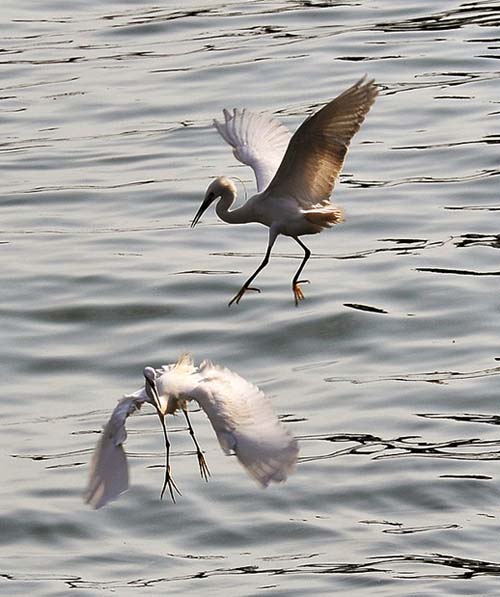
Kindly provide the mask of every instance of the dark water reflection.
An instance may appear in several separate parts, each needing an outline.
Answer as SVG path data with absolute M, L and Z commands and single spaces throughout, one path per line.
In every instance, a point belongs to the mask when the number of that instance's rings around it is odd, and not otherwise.
M 159 576 L 150 579 L 144 578 L 130 580 L 125 583 L 121 581 L 109 582 L 96 582 L 76 576 L 51 574 L 18 576 L 7 574 L 0 574 L 4 580 L 28 583 L 39 582 L 56 582 L 64 585 L 69 589 L 91 590 L 100 592 L 105 591 L 130 590 L 158 588 L 160 590 L 171 590 L 170 584 L 182 583 L 187 584 L 191 581 L 216 577 L 265 576 L 259 581 L 267 583 L 259 589 L 277 589 L 280 585 L 281 577 L 299 575 L 306 578 L 311 575 L 362 575 L 367 574 L 395 579 L 420 579 L 428 581 L 434 579 L 446 580 L 463 579 L 471 579 L 476 576 L 500 576 L 500 563 L 463 558 L 447 554 L 435 554 L 431 555 L 411 554 L 374 557 L 366 562 L 357 563 L 345 562 L 322 562 L 307 564 L 300 564 L 294 567 L 281 567 L 250 565 L 231 568 L 203 568 L 193 574 L 173 577 Z M 216 559 L 218 556 L 209 556 L 205 559 Z M 201 589 L 205 585 L 198 583 Z M 316 556 L 313 554 L 305 558 Z

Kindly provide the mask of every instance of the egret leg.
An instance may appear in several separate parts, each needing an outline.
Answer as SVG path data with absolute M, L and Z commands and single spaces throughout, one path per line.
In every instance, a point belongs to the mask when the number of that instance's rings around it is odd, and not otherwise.
M 247 290 L 255 291 L 260 293 L 261 292 L 259 288 L 251 287 L 250 285 L 259 273 L 265 268 L 269 261 L 272 248 L 277 237 L 279 234 L 272 229 L 270 229 L 268 246 L 266 252 L 265 256 L 263 260 L 257 269 L 244 284 L 239 291 L 231 300 L 228 306 L 231 306 L 235 301 L 237 305 Z
M 195 436 L 194 431 L 189 418 L 188 412 L 185 408 L 183 410 L 187 423 L 189 432 L 192 438 L 196 448 L 196 452 L 201 476 L 207 483 L 209 475 L 210 477 L 210 472 L 203 454 Z
M 165 444 L 165 472 L 164 481 L 160 496 L 160 499 L 162 499 L 166 489 L 168 487 L 171 498 L 175 504 L 175 499 L 174 490 L 178 495 L 182 495 L 175 483 L 171 475 L 170 466 L 170 443 L 168 439 L 167 430 L 165 422 L 165 417 L 162 413 L 158 412 L 162 427 L 164 436 Z
M 167 486 L 168 486 L 172 501 L 175 503 L 174 490 L 180 495 L 182 495 L 172 478 L 170 468 L 170 441 L 169 443 L 165 420 L 165 416 L 162 411 L 155 379 L 150 376 L 149 368 L 146 368 L 144 372 L 145 382 L 145 390 L 148 397 L 155 408 L 159 417 L 163 431 L 165 446 L 165 472 L 164 481 L 160 496 L 162 500 Z M 154 376 L 154 370 L 150 374 Z
M 294 237 L 294 240 L 303 248 L 304 252 L 304 257 L 296 273 L 293 278 L 292 283 L 292 287 L 295 301 L 295 305 L 298 306 L 299 302 L 304 299 L 304 295 L 299 285 L 301 283 L 309 283 L 309 280 L 300 280 L 298 279 L 306 263 L 310 257 L 311 253 L 310 249 L 297 237 Z

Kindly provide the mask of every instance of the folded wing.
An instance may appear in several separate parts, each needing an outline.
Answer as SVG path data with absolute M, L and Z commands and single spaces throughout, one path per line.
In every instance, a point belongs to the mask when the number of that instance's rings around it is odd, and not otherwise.
M 335 182 L 341 171 L 351 139 L 361 126 L 378 93 L 378 89 L 373 82 L 362 79 L 303 122 L 293 136 L 281 163 L 267 190 L 271 196 L 294 197 L 302 209 L 308 209 L 322 205 L 328 205 Z
M 284 125 L 264 114 L 252 112 L 246 109 L 241 110 L 235 109 L 231 111 L 224 109 L 224 122 L 214 121 L 214 125 L 222 137 L 233 149 L 233 153 L 237 160 L 251 167 L 254 171 L 259 192 L 265 189 L 275 174 L 288 146 L 291 134 Z
M 110 501 L 117 499 L 119 495 L 128 489 L 129 481 L 127 459 L 122 445 L 127 437 L 125 425 L 127 417 L 139 409 L 144 401 L 141 397 L 133 395 L 121 399 L 115 408 L 109 420 L 105 426 L 96 447 L 91 461 L 88 484 L 84 494 L 84 501 L 96 509 L 100 508 Z
M 261 486 L 265 487 L 271 482 L 283 482 L 292 471 L 296 463 L 299 450 L 297 442 L 276 416 L 269 401 L 259 389 L 238 375 L 226 369 L 204 361 L 199 368 L 202 380 L 190 394 L 200 405 L 207 415 L 215 431 L 221 446 L 226 454 L 233 452 L 249 473 Z

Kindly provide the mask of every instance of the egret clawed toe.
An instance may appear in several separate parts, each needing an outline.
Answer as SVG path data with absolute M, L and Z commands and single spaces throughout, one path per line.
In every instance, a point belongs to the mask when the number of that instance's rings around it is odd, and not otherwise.
M 311 282 L 308 280 L 298 280 L 292 284 L 292 289 L 294 294 L 295 304 L 297 307 L 299 303 L 299 302 L 303 300 L 305 297 L 299 285 L 300 284 L 307 284 Z
M 174 481 L 171 475 L 170 466 L 166 466 L 165 471 L 164 483 L 160 495 L 160 500 L 163 499 L 164 494 L 167 487 L 168 487 L 172 502 L 176 504 L 176 501 L 174 492 L 180 496 L 182 495 L 180 491 Z
M 259 293 L 261 293 L 261 289 L 256 287 L 252 287 L 246 286 L 244 285 L 239 291 L 231 300 L 228 304 L 228 306 L 230 306 L 234 303 L 238 304 L 241 299 L 244 295 L 246 291 L 253 291 Z

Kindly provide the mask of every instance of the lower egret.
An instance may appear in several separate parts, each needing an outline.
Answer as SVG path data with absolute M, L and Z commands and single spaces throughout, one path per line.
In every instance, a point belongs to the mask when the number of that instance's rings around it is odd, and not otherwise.
M 214 121 L 214 125 L 223 138 L 232 147 L 235 158 L 254 169 L 258 191 L 240 207 L 229 211 L 236 198 L 236 186 L 229 178 L 219 177 L 209 185 L 202 203 L 192 222 L 194 228 L 207 208 L 217 199 L 216 212 L 219 218 L 228 223 L 261 223 L 269 228 L 268 246 L 263 260 L 257 269 L 244 284 L 228 305 L 237 304 L 248 290 L 261 291 L 251 285 L 258 273 L 268 264 L 272 248 L 279 234 L 293 238 L 304 251 L 304 257 L 291 283 L 296 306 L 304 297 L 299 278 L 311 252 L 298 237 L 308 234 L 315 234 L 344 220 L 341 208 L 330 203 L 330 196 L 342 168 L 351 139 L 360 127 L 379 92 L 373 80 L 367 81 L 363 78 L 303 122 L 293 136 L 285 126 L 267 116 L 244 109 L 223 110 L 225 122 Z
M 190 423 L 187 408 L 188 401 L 195 400 L 206 414 L 216 434 L 222 449 L 227 454 L 234 453 L 249 474 L 264 488 L 271 482 L 284 482 L 293 469 L 298 457 L 298 444 L 275 415 L 269 401 L 259 389 L 235 373 L 204 360 L 197 368 L 189 355 L 184 355 L 175 363 L 156 370 L 149 366 L 144 369 L 145 387 L 121 399 L 103 430 L 92 458 L 87 488 L 84 495 L 85 502 L 97 510 L 128 489 L 129 480 L 127 461 L 123 446 L 127 436 L 125 427 L 126 419 L 146 402 L 153 405 L 161 421 L 164 434 L 166 453 L 165 476 L 161 497 L 167 487 L 174 502 L 176 493 L 180 493 L 171 475 L 170 464 L 170 448 L 165 421 L 166 415 L 182 410 L 186 418 L 189 431 L 195 444 L 201 476 L 207 481 L 210 473 Z

